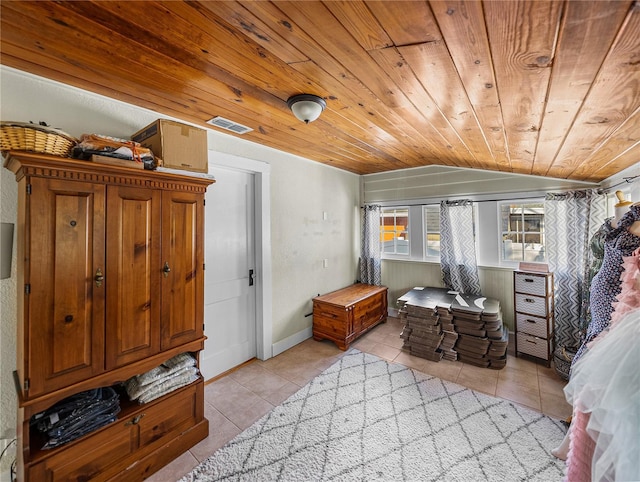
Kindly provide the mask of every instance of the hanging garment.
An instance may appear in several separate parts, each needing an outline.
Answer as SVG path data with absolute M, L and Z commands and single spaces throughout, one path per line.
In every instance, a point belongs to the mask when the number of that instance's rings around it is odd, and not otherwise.
M 604 258 L 601 268 L 592 280 L 590 292 L 590 300 L 591 318 L 585 338 L 572 363 L 572 367 L 581 357 L 587 349 L 587 345 L 599 334 L 609 326 L 613 309 L 613 303 L 621 291 L 621 276 L 624 269 L 623 264 L 623 257 L 631 255 L 640 245 L 640 237 L 629 232 L 628 228 L 635 222 L 640 220 L 640 205 L 634 205 L 620 220 L 617 227 L 613 228 L 609 221 L 604 222 L 608 231 L 605 237 Z
M 582 359 L 574 365 L 571 378 L 564 390 L 567 401 L 574 406 L 574 415 L 570 430 L 571 440 L 567 463 L 567 481 L 591 480 L 601 482 L 628 481 L 640 481 L 640 392 L 638 388 L 640 384 L 640 351 L 637 344 L 640 339 L 640 307 L 625 313 L 619 320 L 615 320 L 609 331 L 601 333 Z M 640 293 L 635 290 L 636 300 Z
M 633 252 L 631 256 L 623 257 L 623 266 L 624 270 L 621 281 L 621 291 L 613 304 L 614 310 L 611 319 L 611 326 L 614 326 L 626 313 L 640 308 L 640 247 Z

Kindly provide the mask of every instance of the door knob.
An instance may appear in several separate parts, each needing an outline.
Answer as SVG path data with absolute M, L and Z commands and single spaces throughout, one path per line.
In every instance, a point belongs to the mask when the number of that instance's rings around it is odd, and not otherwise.
M 165 278 L 168 277 L 168 276 L 171 271 L 170 266 L 169 268 L 168 262 L 165 262 L 163 269 L 163 274 Z

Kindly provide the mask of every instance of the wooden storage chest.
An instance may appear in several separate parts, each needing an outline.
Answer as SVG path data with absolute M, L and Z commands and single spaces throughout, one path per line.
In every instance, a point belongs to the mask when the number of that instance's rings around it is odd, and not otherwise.
M 313 336 L 315 340 L 328 339 L 334 341 L 341 350 L 346 350 L 355 339 L 381 322 L 386 321 L 387 313 L 387 287 L 358 283 L 345 288 L 317 297 L 313 299 Z

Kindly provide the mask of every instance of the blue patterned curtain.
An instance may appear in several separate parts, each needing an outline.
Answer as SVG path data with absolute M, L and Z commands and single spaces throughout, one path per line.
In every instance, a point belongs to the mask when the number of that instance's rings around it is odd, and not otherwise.
M 594 257 L 590 247 L 590 241 L 605 220 L 606 208 L 606 196 L 594 190 L 582 190 L 556 194 L 550 192 L 545 199 L 545 245 L 550 270 L 554 273 L 555 323 L 555 340 L 557 345 L 577 350 L 588 325 L 588 297 L 590 276 L 589 271 Z
M 441 246 L 440 259 L 443 281 L 447 288 L 469 294 L 480 294 L 480 285 L 476 258 L 473 210 L 473 203 L 469 200 L 461 200 L 459 201 L 442 201 L 440 208 L 440 226 Z
M 363 209 L 362 235 L 360 269 L 360 278 L 362 283 L 381 286 L 381 254 L 380 231 L 381 205 L 365 205 Z

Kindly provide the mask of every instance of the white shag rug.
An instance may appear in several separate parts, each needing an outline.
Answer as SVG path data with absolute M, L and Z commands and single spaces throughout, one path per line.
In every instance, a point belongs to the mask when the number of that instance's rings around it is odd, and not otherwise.
M 333 365 L 216 452 L 183 478 L 180 482 L 211 481 L 419 481 L 561 481 L 565 464 L 551 455 L 550 450 L 560 444 L 566 431 L 562 423 L 537 412 L 410 369 L 352 349 Z

